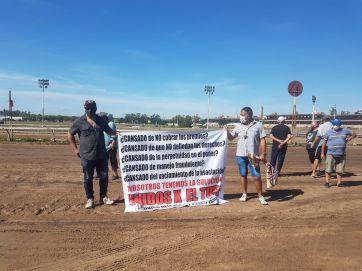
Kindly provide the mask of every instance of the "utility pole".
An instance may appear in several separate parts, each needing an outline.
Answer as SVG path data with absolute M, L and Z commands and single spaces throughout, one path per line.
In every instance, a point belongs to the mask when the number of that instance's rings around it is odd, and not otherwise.
M 313 108 L 312 117 L 312 121 L 316 120 L 315 119 L 315 108 L 316 96 L 313 95 L 312 98 Z
M 43 95 L 42 98 L 42 127 L 44 127 L 44 97 L 45 93 L 44 89 L 47 88 L 48 88 L 49 84 L 49 80 L 45 79 L 39 79 L 38 82 L 40 88 L 42 88 Z
M 9 136 L 9 140 L 10 142 L 13 138 L 13 134 L 12 119 L 12 109 L 14 105 L 14 103 L 11 96 L 11 90 L 9 90 L 9 103 L 8 101 L 9 107 L 9 112 L 10 116 L 9 123 L 10 132 Z

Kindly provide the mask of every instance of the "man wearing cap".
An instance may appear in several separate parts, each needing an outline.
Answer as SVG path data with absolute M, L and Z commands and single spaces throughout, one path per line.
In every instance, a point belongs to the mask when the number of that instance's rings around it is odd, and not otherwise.
M 334 119 L 332 122 L 333 128 L 326 133 L 324 137 L 324 142 L 322 146 L 322 152 L 321 157 L 326 159 L 326 181 L 324 185 L 328 189 L 330 186 L 329 182 L 331 175 L 335 169 L 337 176 L 337 186 L 339 187 L 343 186 L 342 179 L 342 175 L 344 172 L 346 157 L 346 149 L 347 143 L 356 137 L 356 134 L 351 132 L 349 129 L 345 129 L 341 127 L 342 123 L 341 119 Z M 327 146 L 327 153 L 325 156 L 325 150 Z
M 270 138 L 273 140 L 270 165 L 271 164 L 275 169 L 275 178 L 278 178 L 279 175 L 283 166 L 287 150 L 288 144 L 288 143 L 292 138 L 293 137 L 290 129 L 285 123 L 286 118 L 282 116 L 280 116 L 277 121 L 278 121 L 278 124 L 273 127 L 270 134 Z
M 239 169 L 241 184 L 241 189 L 242 195 L 240 199 L 241 203 L 247 201 L 247 182 L 248 166 L 253 176 L 260 203 L 264 206 L 268 204 L 262 193 L 262 184 L 259 164 L 255 165 L 249 161 L 248 155 L 257 155 L 261 161 L 265 160 L 266 154 L 266 144 L 265 139 L 266 135 L 262 123 L 258 122 L 253 119 L 253 110 L 249 107 L 244 107 L 240 113 L 240 121 L 230 133 L 225 125 L 225 129 L 228 139 L 231 140 L 238 138 L 236 155 L 236 159 Z
M 68 140 L 73 148 L 75 155 L 79 157 L 80 159 L 84 177 L 84 187 L 87 199 L 87 202 L 85 208 L 89 209 L 94 207 L 93 175 L 96 168 L 99 173 L 100 199 L 100 204 L 104 204 L 111 205 L 115 203 L 107 196 L 108 180 L 108 162 L 106 154 L 106 150 L 104 136 L 103 132 L 116 136 L 116 132 L 109 127 L 107 121 L 100 117 L 96 114 L 97 108 L 95 101 L 87 100 L 84 104 L 85 114 L 79 118 L 75 120 L 68 132 Z M 75 134 L 78 134 L 79 138 L 79 149 L 77 146 L 75 139 Z

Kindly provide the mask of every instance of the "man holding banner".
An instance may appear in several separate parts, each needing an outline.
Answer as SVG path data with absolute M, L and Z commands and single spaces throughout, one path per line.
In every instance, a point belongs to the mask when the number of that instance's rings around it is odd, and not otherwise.
M 256 155 L 259 156 L 260 161 L 264 161 L 266 157 L 266 141 L 265 139 L 266 135 L 262 123 L 258 122 L 253 119 L 253 110 L 249 107 L 245 107 L 241 109 L 240 116 L 240 122 L 235 127 L 232 132 L 228 131 L 227 127 L 225 127 L 228 139 L 231 140 L 238 138 L 236 155 L 236 159 L 238 166 L 240 175 L 242 196 L 239 201 L 243 202 L 247 201 L 247 182 L 248 166 L 255 183 L 260 203 L 264 206 L 268 204 L 262 194 L 262 184 L 259 164 L 254 164 L 249 161 L 248 157 Z

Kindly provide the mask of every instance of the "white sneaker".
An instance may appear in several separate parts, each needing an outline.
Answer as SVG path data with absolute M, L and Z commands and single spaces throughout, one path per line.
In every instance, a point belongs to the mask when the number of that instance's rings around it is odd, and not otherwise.
M 242 195 L 239 200 L 242 202 L 246 202 L 247 200 L 247 194 L 242 194 Z
M 268 205 L 268 203 L 262 195 L 260 198 L 259 196 L 259 200 L 262 205 Z
M 85 208 L 88 209 L 94 208 L 94 200 L 92 198 L 88 198 L 90 199 L 87 199 L 87 204 L 86 202 Z
M 109 205 L 113 205 L 115 202 L 106 196 L 104 198 L 103 196 L 103 200 L 102 198 L 100 203 L 103 204 Z

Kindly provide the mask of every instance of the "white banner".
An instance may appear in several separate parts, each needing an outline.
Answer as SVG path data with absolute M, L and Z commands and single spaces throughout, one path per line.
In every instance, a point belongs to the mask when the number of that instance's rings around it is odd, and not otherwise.
M 216 131 L 178 132 L 151 132 L 145 131 L 120 133 L 118 137 L 119 154 L 125 204 L 125 212 L 136 212 L 187 206 L 209 205 L 223 203 L 224 179 L 227 157 L 227 134 L 222 130 Z

